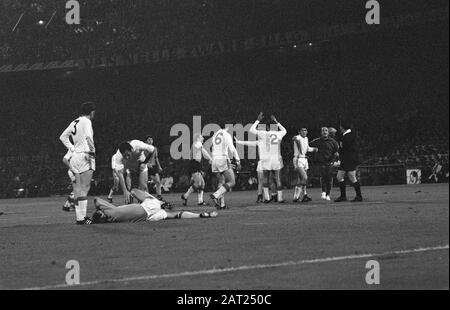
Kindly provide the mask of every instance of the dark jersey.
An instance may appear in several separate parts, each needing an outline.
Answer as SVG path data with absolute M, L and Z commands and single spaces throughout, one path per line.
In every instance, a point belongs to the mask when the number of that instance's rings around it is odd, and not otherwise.
M 314 160 L 317 164 L 326 165 L 330 164 L 335 161 L 336 157 L 335 154 L 339 152 L 339 144 L 333 139 L 329 137 L 327 138 L 320 137 L 310 142 L 310 146 L 318 148 L 318 152 L 315 153 Z
M 358 150 L 357 146 L 356 135 L 353 131 L 342 136 L 341 141 L 340 157 L 341 163 L 341 170 L 347 171 L 351 171 L 356 170 L 356 166 L 358 165 Z

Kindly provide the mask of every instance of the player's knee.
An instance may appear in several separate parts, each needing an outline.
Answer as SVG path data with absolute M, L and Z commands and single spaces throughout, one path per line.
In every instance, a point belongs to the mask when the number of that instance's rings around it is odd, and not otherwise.
M 352 173 L 347 177 L 349 177 L 349 181 L 352 183 L 356 183 L 357 181 L 356 175 Z

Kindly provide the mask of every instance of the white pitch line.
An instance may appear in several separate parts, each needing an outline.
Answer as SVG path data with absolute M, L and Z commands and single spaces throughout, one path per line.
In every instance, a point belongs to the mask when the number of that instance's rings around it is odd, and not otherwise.
M 118 283 L 170 278 L 207 275 L 211 275 L 231 272 L 244 271 L 282 267 L 303 265 L 308 264 L 323 263 L 358 259 L 392 255 L 400 255 L 425 252 L 447 250 L 449 249 L 449 245 L 443 246 L 429 247 L 406 250 L 391 251 L 380 253 L 353 255 L 332 257 L 296 261 L 292 261 L 270 264 L 245 265 L 236 267 L 231 267 L 219 269 L 214 268 L 207 270 L 190 271 L 178 273 L 165 274 L 123 278 L 115 279 L 108 279 L 83 282 L 77 285 L 62 284 L 28 288 L 22 290 L 48 290 L 62 288 L 67 288 L 71 287 L 75 288 L 83 286 L 88 286 L 100 284 Z

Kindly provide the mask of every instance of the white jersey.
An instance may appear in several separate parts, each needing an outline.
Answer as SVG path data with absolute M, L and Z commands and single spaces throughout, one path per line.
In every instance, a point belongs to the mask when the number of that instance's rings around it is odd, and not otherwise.
M 280 124 L 278 124 L 280 131 L 272 131 L 258 130 L 256 129 L 260 121 L 256 121 L 252 126 L 249 131 L 257 136 L 257 141 L 259 156 L 260 160 L 282 160 L 281 153 L 281 142 L 283 138 L 287 133 L 286 129 Z
M 90 119 L 85 116 L 81 116 L 72 122 L 64 131 L 61 135 L 60 139 L 67 149 L 76 153 L 86 153 L 95 154 L 95 150 L 93 134 L 92 123 Z M 69 137 L 72 137 L 73 144 L 70 142 Z
M 113 155 L 111 159 L 111 166 L 112 170 L 116 170 L 116 169 L 117 167 L 117 161 L 116 157 L 117 153 Z M 117 169 L 117 170 L 121 170 L 122 169 Z
M 236 149 L 233 143 L 233 141 L 231 136 L 226 129 L 221 129 L 214 134 L 212 138 L 212 154 L 214 158 L 219 157 L 224 157 L 228 159 L 230 158 L 229 155 L 230 151 L 233 156 L 238 162 L 240 159 Z
M 115 162 L 114 165 L 112 162 L 113 169 L 122 170 L 125 164 L 130 164 L 134 165 L 138 163 L 144 162 L 147 156 L 155 152 L 155 147 L 151 145 L 145 143 L 139 140 L 133 140 L 128 143 L 132 146 L 132 150 L 130 159 L 126 160 L 123 156 L 119 149 L 113 157 Z
M 72 159 L 73 154 L 74 153 L 70 150 L 69 149 L 63 158 L 69 161 L 70 161 L 71 157 Z
M 309 142 L 308 137 L 303 137 L 300 135 L 298 135 L 294 137 L 294 158 L 306 158 L 307 151 L 308 152 L 312 152 L 313 150 L 314 149 L 309 146 Z

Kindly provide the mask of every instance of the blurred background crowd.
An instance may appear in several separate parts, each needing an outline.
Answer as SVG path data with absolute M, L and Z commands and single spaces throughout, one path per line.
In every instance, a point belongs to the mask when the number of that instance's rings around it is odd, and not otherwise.
M 201 115 L 203 125 L 210 123 L 248 124 L 253 122 L 261 110 L 267 115 L 274 114 L 289 131 L 281 147 L 285 165 L 283 175 L 285 187 L 290 187 L 293 179 L 291 139 L 302 126 L 308 127 L 310 140 L 319 136 L 321 126 L 339 127 L 339 119 L 350 119 L 358 137 L 361 166 L 379 167 L 370 171 L 371 177 L 362 180 L 364 185 L 406 183 L 405 169 L 422 169 L 422 182 L 448 182 L 448 18 L 444 21 L 345 37 L 325 42 L 311 42 L 306 49 L 285 46 L 255 51 L 137 66 L 78 71 L 59 70 L 0 74 L 0 197 L 16 196 L 18 187 L 24 189 L 24 195 L 44 195 L 67 192 L 69 184 L 65 169 L 61 161 L 66 151 L 57 137 L 78 114 L 82 101 L 91 100 L 97 103 L 97 115 L 94 124 L 98 168 L 93 181 L 93 192 L 106 193 L 111 184 L 110 159 L 121 141 L 141 138 L 150 133 L 160 150 L 160 160 L 163 168 L 162 177 L 173 180 L 172 191 L 184 191 L 189 181 L 187 161 L 172 159 L 169 153 L 170 144 L 177 138 L 169 136 L 173 124 L 182 123 L 191 127 L 193 115 Z M 193 46 L 200 43 L 318 26 L 353 20 L 354 10 L 345 10 L 331 1 L 299 1 L 263 0 L 257 1 L 175 0 L 141 1 L 97 0 L 81 1 L 83 22 L 79 27 L 70 27 L 64 23 L 64 8 L 59 1 L 2 0 L 0 4 L 0 64 L 61 60 L 136 52 L 175 46 Z M 237 189 L 255 188 L 255 160 L 244 160 Z M 441 1 L 431 1 L 427 9 L 449 5 Z M 424 1 L 417 1 L 416 11 L 424 8 Z M 392 178 L 399 170 L 402 177 Z M 312 186 L 318 179 L 311 177 Z M 349 1 L 349 5 L 356 5 L 356 1 Z

